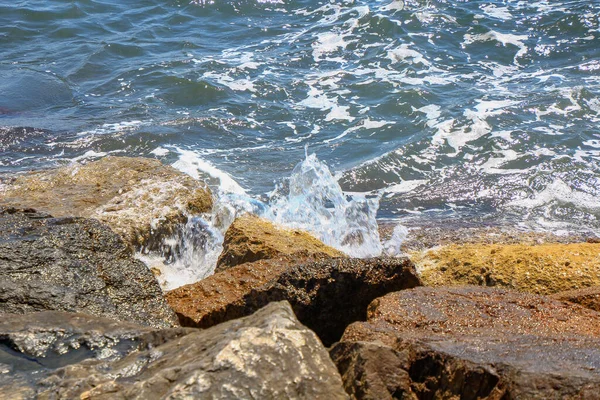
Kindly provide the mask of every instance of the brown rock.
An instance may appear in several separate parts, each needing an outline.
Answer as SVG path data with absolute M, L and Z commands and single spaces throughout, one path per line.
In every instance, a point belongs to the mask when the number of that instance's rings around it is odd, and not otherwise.
M 300 321 L 315 331 L 324 343 L 328 345 L 339 339 L 345 327 L 353 321 L 362 320 L 366 317 L 366 307 L 375 298 L 389 292 L 414 287 L 420 284 L 413 264 L 407 259 L 392 258 L 363 260 L 359 259 L 338 258 L 290 267 L 287 260 L 274 260 L 243 264 L 218 273 L 194 284 L 181 287 L 167 293 L 167 300 L 178 316 L 182 326 L 207 327 L 252 313 L 272 301 L 286 300 L 290 302 Z
M 583 289 L 579 289 L 561 292 L 552 295 L 551 297 L 555 299 L 563 301 L 567 301 L 578 304 L 582 306 L 596 311 L 600 311 L 600 286 L 595 286 Z
M 297 263 L 303 260 L 338 257 L 345 257 L 344 253 L 326 245 L 306 232 L 298 230 L 290 230 L 276 226 L 270 222 L 252 215 L 245 215 L 236 219 L 226 232 L 222 252 L 217 263 L 216 272 L 241 264 L 260 260 L 286 257 Z
M 600 313 L 542 296 L 502 289 L 467 286 L 433 288 L 423 287 L 389 294 L 372 302 L 369 307 L 367 322 L 356 322 L 347 328 L 340 343 L 336 344 L 330 352 L 344 378 L 347 392 L 360 399 L 419 398 L 503 399 L 521 398 L 546 399 L 581 398 L 597 399 L 600 392 Z
M 574 243 L 570 244 L 550 243 L 536 245 L 514 244 L 481 244 L 452 244 L 422 252 L 411 252 L 411 257 L 421 272 L 422 278 L 426 285 L 439 286 L 470 284 L 474 285 L 507 287 L 538 294 L 550 294 L 562 291 L 592 286 L 600 285 L 600 244 L 592 243 Z
M 225 323 L 205 330 L 178 328 L 157 330 L 80 314 L 49 312 L 22 315 L 0 315 L 0 398 L 7 399 L 245 399 L 347 399 L 340 377 L 326 350 L 313 332 L 300 325 L 288 303 L 272 303 L 250 316 Z
M 154 159 L 110 156 L 84 165 L 76 164 L 56 169 L 19 176 L 0 191 L 0 205 L 33 208 L 49 213 L 56 217 L 73 216 L 99 219 L 108 225 L 128 242 L 136 247 L 155 247 L 160 243 L 152 241 L 162 234 L 171 234 L 178 224 L 185 221 L 188 212 L 195 213 L 208 212 L 212 206 L 212 196 L 206 185 Z

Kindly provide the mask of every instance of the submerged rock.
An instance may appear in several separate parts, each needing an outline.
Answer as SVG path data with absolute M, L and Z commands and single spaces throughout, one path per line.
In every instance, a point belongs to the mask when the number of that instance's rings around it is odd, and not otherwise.
M 467 286 L 448 288 L 434 288 L 422 287 L 389 294 L 373 301 L 369 307 L 367 322 L 355 322 L 347 328 L 340 342 L 329 351 L 344 379 L 346 390 L 354 398 L 365 399 L 420 398 L 503 399 L 515 398 L 542 399 L 586 398 L 596 399 L 600 390 L 600 313 L 546 297 L 502 289 Z
M 243 264 L 218 273 L 194 284 L 183 286 L 167 293 L 166 298 L 179 317 L 180 323 L 184 326 L 207 327 L 252 313 L 272 301 L 288 300 L 300 321 L 316 332 L 323 342 L 328 345 L 339 339 L 347 325 L 354 321 L 365 319 L 367 306 L 374 299 L 387 293 L 421 285 L 414 266 L 408 259 L 389 258 L 377 259 L 357 259 L 339 258 L 290 266 L 289 261 L 274 260 Z
M 411 258 L 419 268 L 425 284 L 433 286 L 470 284 L 474 285 L 507 287 L 538 294 L 550 294 L 562 291 L 600 285 L 600 244 L 595 243 L 549 244 L 532 245 L 518 244 L 481 244 L 453 244 L 417 253 L 411 253 Z
M 307 329 L 298 322 L 287 303 L 273 303 L 249 317 L 228 322 L 206 330 L 187 329 L 183 328 L 156 330 L 84 315 L 52 312 L 33 314 L 27 316 L 3 315 L 0 319 L 0 364 L 3 369 L 0 379 L 0 397 L 21 398 L 68 398 L 91 399 L 138 398 L 149 399 L 180 398 L 235 399 L 244 398 L 267 399 L 347 399 L 340 377 L 327 352 L 313 332 Z
M 223 250 L 217 263 L 216 272 L 244 263 L 267 259 L 280 258 L 288 258 L 296 263 L 303 260 L 338 257 L 345 257 L 344 253 L 326 245 L 306 232 L 298 230 L 290 230 L 279 227 L 268 221 L 252 215 L 245 215 L 236 219 L 226 232 L 223 245 Z
M 209 211 L 213 205 L 210 190 L 202 183 L 157 160 L 137 157 L 114 157 L 110 156 L 84 165 L 76 164 L 52 170 L 36 172 L 20 176 L 0 190 L 0 205 L 33 208 L 49 213 L 57 217 L 73 216 L 91 218 L 95 218 L 105 223 L 122 236 L 125 241 L 136 247 L 159 248 L 161 235 L 171 235 L 178 224 L 185 222 L 187 213 L 199 213 Z
M 578 289 L 556 293 L 551 296 L 552 298 L 563 301 L 567 301 L 578 304 L 584 307 L 600 312 L 600 286 L 595 286 L 583 289 Z
M 109 227 L 96 220 L 81 218 L 53 218 L 49 215 L 32 210 L 0 209 L 0 312 L 13 313 L 27 313 L 46 310 L 79 312 L 158 327 L 167 327 L 177 325 L 177 318 L 165 301 L 156 279 L 143 263 L 133 258 L 130 249 Z

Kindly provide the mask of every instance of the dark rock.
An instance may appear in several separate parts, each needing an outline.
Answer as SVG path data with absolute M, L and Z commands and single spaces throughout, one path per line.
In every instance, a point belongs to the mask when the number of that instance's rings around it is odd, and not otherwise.
M 273 303 L 251 316 L 233 321 L 205 330 L 180 328 L 159 330 L 84 315 L 53 312 L 38 313 L 25 316 L 3 315 L 0 319 L 0 398 L 15 398 L 15 394 L 22 398 L 79 399 L 173 399 L 178 398 L 233 399 L 247 398 L 264 399 L 347 399 L 339 375 L 325 349 L 314 334 L 299 323 L 287 303 Z
M 503 289 L 468 287 L 434 288 L 423 287 L 389 294 L 372 302 L 369 307 L 367 322 L 356 322 L 347 328 L 340 343 L 333 346 L 330 353 L 342 375 L 348 393 L 359 399 L 419 398 L 504 399 L 557 399 L 572 398 L 597 399 L 600 392 L 600 313 L 545 297 Z
M 13 313 L 26 313 L 48 310 L 79 312 L 157 327 L 168 327 L 177 325 L 177 318 L 169 307 L 154 276 L 143 263 L 133 258 L 130 250 L 118 235 L 97 220 L 80 218 L 55 218 L 32 210 L 0 209 L 0 312 Z
M 584 307 L 600 312 L 600 286 L 594 286 L 588 288 L 572 290 L 557 293 L 550 296 L 555 299 L 563 301 L 567 301 L 578 304 Z
M 222 271 L 228 268 L 245 263 L 268 259 L 285 258 L 292 260 L 297 264 L 302 261 L 307 261 L 317 259 L 337 257 L 345 257 L 345 254 L 323 243 L 308 233 L 300 230 L 291 230 L 279 227 L 268 221 L 252 215 L 244 215 L 234 220 L 224 236 L 223 250 L 217 263 L 216 272 Z
M 338 340 L 349 323 L 366 318 L 366 308 L 371 301 L 383 294 L 421 285 L 414 266 L 407 258 L 357 259 L 338 258 L 324 261 L 310 262 L 302 265 L 290 266 L 288 261 L 265 261 L 241 265 L 216 274 L 197 283 L 181 287 L 167 293 L 167 300 L 178 316 L 182 326 L 208 327 L 235 318 L 248 315 L 272 301 L 288 300 L 300 321 L 316 332 L 326 346 Z

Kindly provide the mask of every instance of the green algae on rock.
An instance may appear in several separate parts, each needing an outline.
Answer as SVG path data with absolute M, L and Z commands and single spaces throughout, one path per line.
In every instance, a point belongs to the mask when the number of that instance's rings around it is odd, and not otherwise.
M 155 248 L 161 245 L 158 236 L 171 234 L 179 223 L 185 222 L 187 213 L 209 212 L 212 207 L 212 196 L 207 186 L 170 166 L 165 166 L 159 160 L 137 157 L 117 157 L 109 156 L 86 164 L 75 164 L 51 170 L 35 172 L 18 176 L 11 182 L 0 189 L 0 205 L 7 206 L 33 208 L 49 213 L 56 217 L 74 216 L 98 219 L 108 225 L 127 242 L 137 248 Z

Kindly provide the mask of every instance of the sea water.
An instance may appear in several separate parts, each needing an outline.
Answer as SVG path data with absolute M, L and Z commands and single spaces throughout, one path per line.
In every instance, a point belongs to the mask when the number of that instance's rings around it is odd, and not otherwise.
M 577 232 L 600 234 L 600 1 L 480 1 L 356 0 L 352 1 L 236 0 L 191 1 L 37 0 L 6 2 L 0 5 L 0 174 L 93 160 L 108 154 L 155 157 L 211 184 L 220 204 L 212 215 L 192 216 L 187 228 L 173 244 L 171 266 L 194 279 L 211 273 L 225 228 L 239 212 L 252 212 L 282 224 L 310 231 L 328 244 L 359 257 L 398 252 L 405 228 L 426 223 L 497 225 L 562 233 Z M 382 244 L 376 227 L 383 219 L 398 225 L 391 242 Z M 195 258 L 202 268 L 186 269 Z

